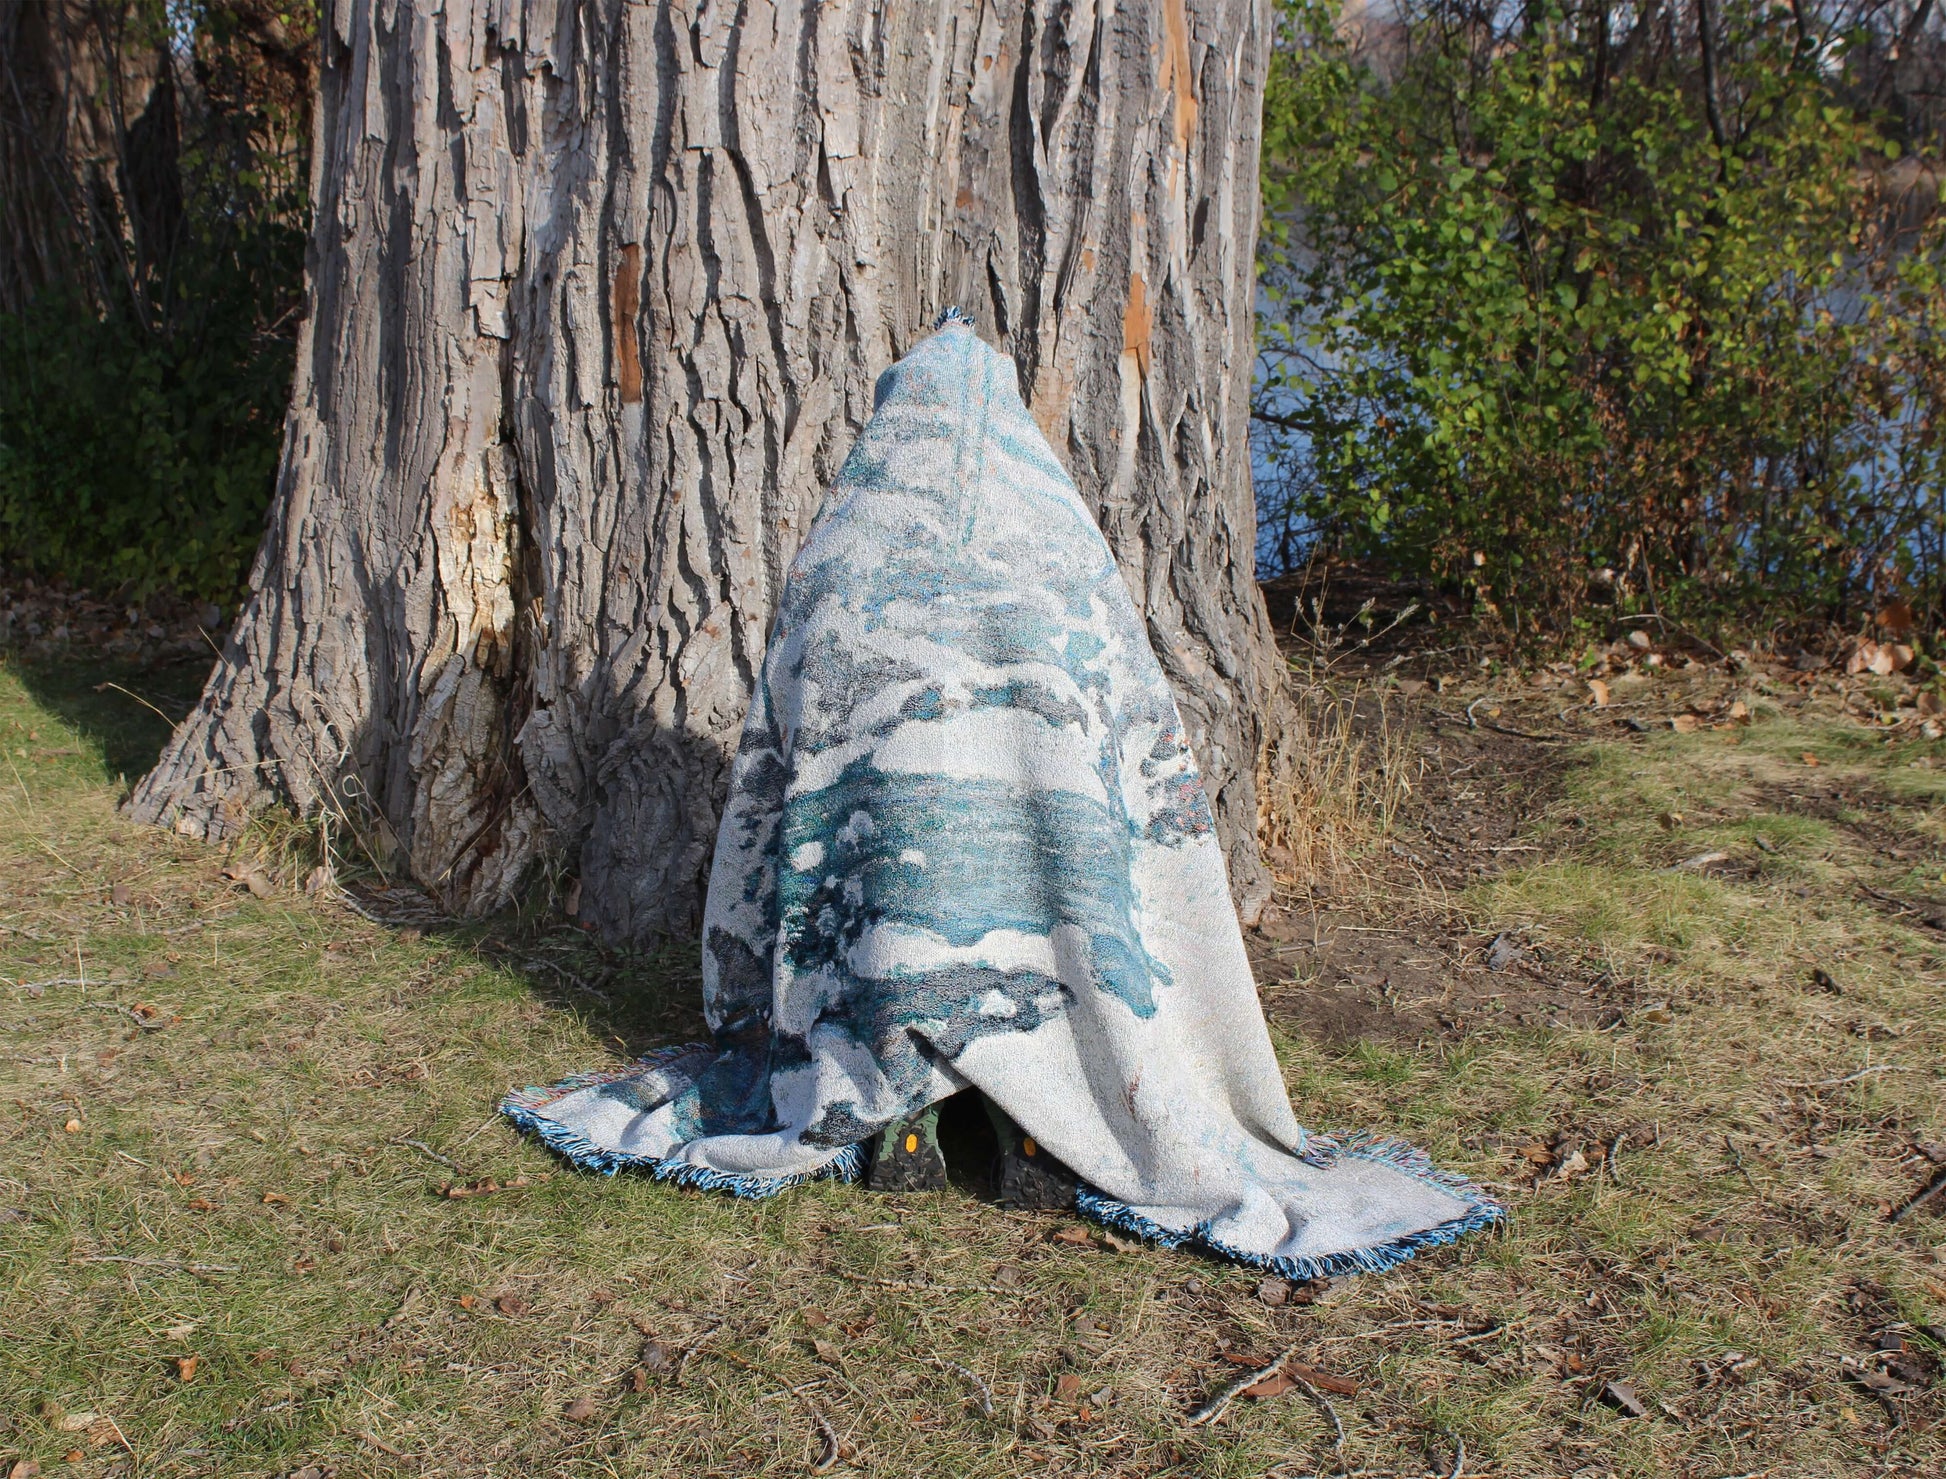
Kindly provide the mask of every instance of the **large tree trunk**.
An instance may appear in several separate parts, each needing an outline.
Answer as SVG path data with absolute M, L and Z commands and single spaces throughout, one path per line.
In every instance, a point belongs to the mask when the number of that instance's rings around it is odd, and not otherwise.
M 1252 910 L 1268 889 L 1256 846 L 1256 768 L 1282 704 L 1278 664 L 1253 574 L 1254 516 L 1245 425 L 1252 364 L 1259 119 L 1269 28 L 1264 0 L 1158 0 L 1140 5 L 829 0 L 818 5 L 624 3 L 620 0 L 333 0 L 326 9 L 310 290 L 280 487 L 246 606 L 200 704 L 130 801 L 133 815 L 222 839 L 273 798 L 367 820 L 453 908 L 496 908 L 550 857 L 578 873 L 580 916 L 615 940 L 693 928 L 733 747 L 785 568 L 823 489 L 871 409 L 874 378 L 957 302 L 1014 358 L 1030 406 L 1101 519 L 1177 691 L 1208 779 L 1239 900 Z

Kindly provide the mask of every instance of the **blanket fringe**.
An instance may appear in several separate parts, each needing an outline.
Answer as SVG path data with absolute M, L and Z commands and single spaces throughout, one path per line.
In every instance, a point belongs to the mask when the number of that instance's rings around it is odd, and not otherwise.
M 1424 1249 L 1451 1244 L 1467 1234 L 1486 1228 L 1506 1217 L 1505 1207 L 1462 1176 L 1436 1168 L 1424 1152 L 1408 1143 L 1364 1132 L 1333 1138 L 1340 1154 L 1381 1163 L 1455 1195 L 1470 1208 L 1463 1216 L 1403 1237 L 1367 1247 L 1318 1256 L 1291 1257 L 1263 1254 L 1231 1245 L 1215 1235 L 1208 1220 L 1183 1229 L 1171 1230 L 1135 1211 L 1132 1207 L 1083 1184 L 1077 1188 L 1076 1210 L 1111 1229 L 1138 1236 L 1170 1249 L 1197 1247 L 1233 1262 L 1299 1281 L 1361 1273 L 1383 1273 L 1411 1259 Z
M 1462 1176 L 1437 1168 L 1422 1150 L 1406 1142 L 1362 1132 L 1349 1135 L 1308 1137 L 1304 1158 L 1314 1165 L 1342 1155 L 1378 1162 L 1448 1192 L 1468 1205 L 1466 1214 L 1428 1229 L 1372 1246 L 1318 1256 L 1291 1257 L 1258 1253 L 1224 1242 L 1208 1220 L 1183 1229 L 1169 1229 L 1084 1183 L 1076 1186 L 1076 1210 L 1100 1224 L 1171 1249 L 1198 1248 L 1238 1264 L 1298 1280 L 1388 1271 L 1428 1248 L 1446 1245 L 1504 1219 L 1506 1208 Z M 546 1107 L 572 1092 L 653 1069 L 696 1049 L 678 1047 L 655 1050 L 634 1064 L 575 1076 L 550 1086 L 511 1090 L 502 1101 L 501 1112 L 576 1166 L 611 1175 L 625 1169 L 696 1190 L 725 1192 L 742 1199 L 763 1199 L 814 1180 L 856 1181 L 867 1165 L 865 1144 L 846 1146 L 812 1171 L 779 1177 L 727 1172 L 675 1159 L 610 1150 L 545 1114 Z
M 631 1154 L 602 1147 L 582 1133 L 547 1116 L 544 1109 L 572 1092 L 640 1074 L 697 1050 L 693 1045 L 656 1049 L 634 1063 L 617 1068 L 576 1075 L 552 1085 L 510 1090 L 498 1108 L 515 1125 L 538 1136 L 547 1146 L 578 1167 L 612 1175 L 622 1170 L 639 1172 L 672 1184 L 708 1191 L 722 1191 L 743 1199 L 767 1199 L 795 1186 L 826 1178 L 846 1182 L 862 1178 L 867 1160 L 863 1144 L 841 1147 L 828 1161 L 810 1171 L 778 1177 L 728 1172 L 673 1158 Z

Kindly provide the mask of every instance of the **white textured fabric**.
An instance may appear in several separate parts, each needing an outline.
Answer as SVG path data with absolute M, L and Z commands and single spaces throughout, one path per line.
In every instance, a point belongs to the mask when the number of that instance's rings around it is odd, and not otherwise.
M 658 1052 L 635 1066 L 510 1095 L 507 1111 L 579 1162 L 608 1169 L 634 1165 L 687 1183 L 764 1196 L 810 1175 L 856 1175 L 861 1143 L 885 1126 L 973 1084 L 1082 1179 L 1081 1209 L 1130 1230 L 1299 1274 L 1379 1267 L 1497 1217 L 1493 1202 L 1396 1143 L 1309 1137 L 1294 1119 L 1261 1012 L 1200 778 L 1167 683 L 1106 542 L 1019 398 L 1013 367 L 962 323 L 949 323 L 880 379 L 877 407 L 793 562 L 734 768 L 709 887 L 702 959 L 712 1045 Z

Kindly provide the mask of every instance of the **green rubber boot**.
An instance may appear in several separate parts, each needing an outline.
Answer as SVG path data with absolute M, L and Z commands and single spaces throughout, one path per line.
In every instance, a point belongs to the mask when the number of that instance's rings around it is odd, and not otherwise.
M 984 1101 L 1000 1150 L 994 1181 L 998 1201 L 1005 1206 L 1030 1210 L 1072 1210 L 1075 1206 L 1077 1179 L 1072 1172 L 1023 1131 L 989 1099 Z
M 939 1107 L 933 1104 L 916 1115 L 890 1125 L 871 1141 L 865 1184 L 871 1190 L 883 1192 L 937 1191 L 947 1188 L 947 1166 L 939 1144 L 938 1131 Z

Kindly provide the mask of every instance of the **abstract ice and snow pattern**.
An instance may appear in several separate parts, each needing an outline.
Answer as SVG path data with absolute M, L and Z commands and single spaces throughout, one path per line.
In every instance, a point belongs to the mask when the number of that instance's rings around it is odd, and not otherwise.
M 703 951 L 705 1008 L 716 1041 L 507 1097 L 505 1111 L 577 1162 L 762 1197 L 814 1176 L 857 1176 L 868 1136 L 932 1102 L 975 1085 L 1081 1178 L 1080 1211 L 1169 1244 L 1189 1243 L 1297 1277 L 1381 1267 L 1499 1217 L 1493 1201 L 1396 1142 L 1311 1136 L 1295 1122 L 1261 1013 L 1202 784 L 1166 680 L 1105 540 L 1020 399 L 1012 364 L 949 314 L 942 328 L 879 379 L 875 409 L 793 561 L 740 744 L 709 883 Z

